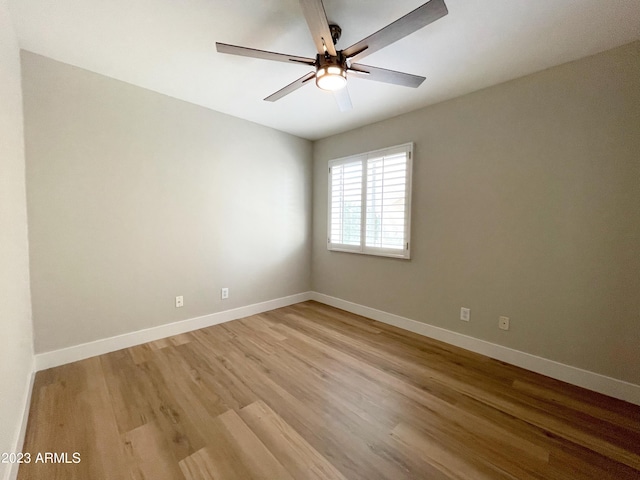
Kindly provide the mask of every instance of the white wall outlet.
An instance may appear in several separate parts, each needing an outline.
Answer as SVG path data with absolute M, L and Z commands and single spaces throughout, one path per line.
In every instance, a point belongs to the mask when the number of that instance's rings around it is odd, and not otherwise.
M 467 321 L 467 322 L 470 321 L 470 309 L 468 308 L 462 307 L 460 311 L 460 320 Z
M 500 316 L 499 319 L 499 328 L 503 330 L 509 330 L 509 317 L 504 316 Z
M 223 299 L 224 300 L 229 298 L 229 288 L 226 287 L 221 289 L 221 299 Z
M 183 296 L 176 296 L 175 299 L 175 307 L 178 308 L 183 307 L 184 303 Z

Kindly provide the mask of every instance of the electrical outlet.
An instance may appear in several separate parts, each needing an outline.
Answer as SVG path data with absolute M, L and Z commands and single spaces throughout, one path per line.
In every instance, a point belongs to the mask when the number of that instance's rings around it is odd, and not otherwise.
M 499 319 L 499 328 L 503 330 L 509 330 L 509 317 L 504 316 L 500 316 Z
M 221 289 L 221 299 L 224 300 L 229 298 L 229 288 L 225 288 L 227 287 Z
M 184 303 L 183 296 L 176 296 L 175 299 L 175 307 L 178 308 L 183 307 Z
M 470 309 L 468 308 L 462 307 L 460 311 L 460 320 L 465 321 L 470 321 Z

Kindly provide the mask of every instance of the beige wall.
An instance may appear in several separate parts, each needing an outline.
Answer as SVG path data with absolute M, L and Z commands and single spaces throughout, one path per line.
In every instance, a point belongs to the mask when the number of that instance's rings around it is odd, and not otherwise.
M 640 385 L 640 107 L 640 41 L 626 46 L 314 143 L 314 203 L 313 290 Z M 415 142 L 413 190 L 412 259 L 407 261 L 326 251 L 327 160 L 411 141 Z M 512 318 L 509 332 L 497 329 L 500 314 Z M 472 308 L 470 323 L 458 320 L 461 306 Z
M 35 344 L 38 353 L 307 291 L 310 285 L 311 142 L 23 51 L 22 56 L 27 164 L 27 187 Z M 230 287 L 230 300 L 220 301 L 220 287 Z M 183 294 L 185 306 L 176 310 L 173 298 Z
M 20 78 L 19 50 L 5 0 L 0 0 L 0 333 L 0 452 L 14 452 L 25 405 L 33 364 L 32 329 L 29 290 L 29 273 L 25 184 L 25 171 L 22 100 Z M 0 478 L 6 478 L 10 465 L 0 463 Z
M 305 291 L 314 290 L 640 385 L 637 357 L 640 335 L 640 42 L 314 143 L 313 173 L 310 142 L 28 53 L 23 52 L 31 277 L 37 353 Z M 406 261 L 326 251 L 326 167 L 329 159 L 407 142 L 415 141 L 412 243 L 412 260 Z M 511 316 L 511 330 L 505 333 L 497 328 L 498 315 Z M 471 323 L 459 321 L 460 306 L 471 307 Z M 231 287 L 231 300 L 220 301 L 219 288 Z M 174 296 L 185 296 L 185 308 L 174 309 Z M 313 215 L 313 252 L 310 256 L 310 211 Z M 315 198 L 311 208 L 311 173 Z

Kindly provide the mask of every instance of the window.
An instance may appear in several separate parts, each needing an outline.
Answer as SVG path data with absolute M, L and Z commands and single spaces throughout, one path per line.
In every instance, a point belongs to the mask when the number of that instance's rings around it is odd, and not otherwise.
M 386 149 L 329 161 L 329 176 L 328 249 L 333 250 L 403 258 L 410 259 L 410 219 L 412 156 L 413 144 L 406 144 Z

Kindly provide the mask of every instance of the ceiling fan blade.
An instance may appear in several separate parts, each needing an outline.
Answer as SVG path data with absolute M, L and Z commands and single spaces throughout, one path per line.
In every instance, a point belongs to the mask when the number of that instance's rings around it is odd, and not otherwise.
M 337 54 L 322 1 L 323 0 L 300 0 L 300 4 L 302 8 L 303 14 L 306 20 L 314 42 L 319 54 L 324 55 L 325 51 L 332 56 L 336 56 Z
M 315 72 L 309 72 L 309 73 L 300 78 L 288 85 L 269 96 L 264 99 L 266 101 L 274 102 L 287 95 L 300 88 L 307 82 L 315 77 Z
M 425 78 L 425 77 L 405 73 L 361 64 L 352 64 L 347 72 L 354 77 L 409 87 L 416 88 L 421 85 Z
M 219 53 L 223 53 L 248 57 L 292 63 L 299 63 L 314 66 L 315 64 L 315 59 L 290 55 L 283 54 L 261 50 L 227 44 L 216 42 L 216 48 Z
M 431 0 L 399 19 L 366 38 L 347 48 L 342 52 L 345 56 L 353 61 L 363 58 L 393 43 L 418 30 L 448 14 L 447 8 L 443 0 Z
M 332 92 L 340 111 L 343 112 L 351 110 L 353 108 L 350 96 L 346 86 L 339 90 Z

